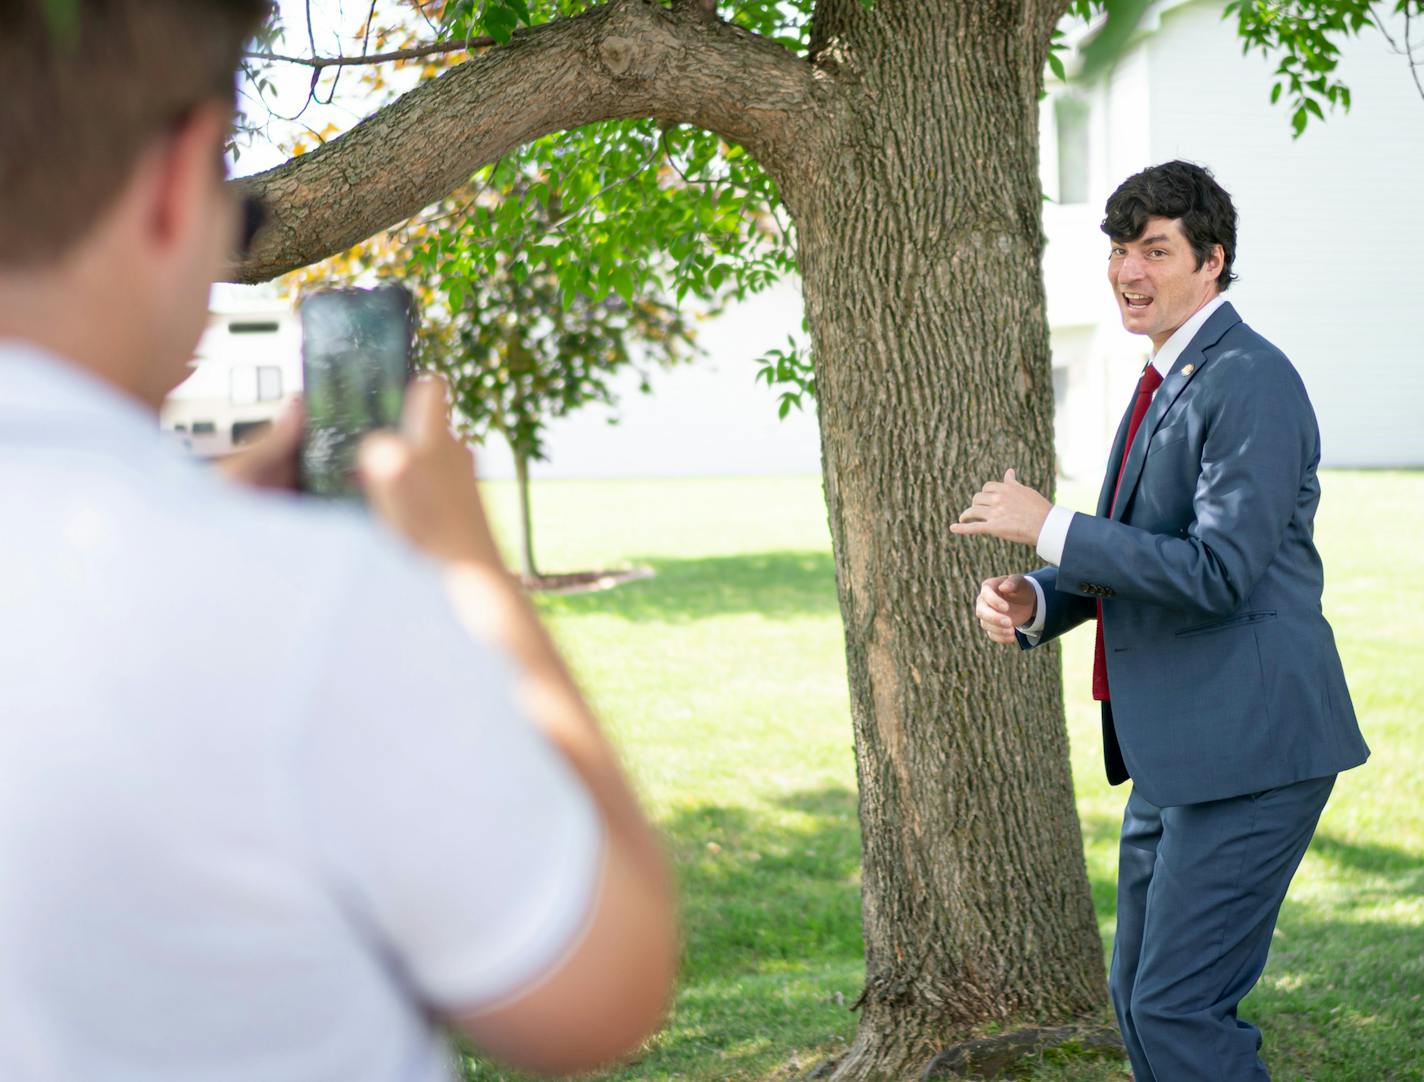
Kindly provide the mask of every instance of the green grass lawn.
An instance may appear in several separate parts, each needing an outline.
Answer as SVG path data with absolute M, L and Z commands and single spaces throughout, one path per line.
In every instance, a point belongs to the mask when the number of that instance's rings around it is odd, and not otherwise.
M 623 753 L 675 856 L 682 886 L 686 944 L 679 988 L 670 1021 L 635 1060 L 605 1078 L 715 1080 L 781 1078 L 835 1050 L 854 1033 L 853 1002 L 863 977 L 854 763 L 834 574 L 820 484 L 816 478 L 543 483 L 535 485 L 536 542 L 544 571 L 643 564 L 657 576 L 600 593 L 541 599 L 542 609 Z M 1424 607 L 1408 566 L 1424 526 L 1424 473 L 1332 473 L 1326 475 L 1317 533 L 1327 569 L 1326 612 L 1333 622 L 1373 760 L 1342 776 L 1283 910 L 1270 964 L 1242 1011 L 1266 1032 L 1265 1056 L 1276 1080 L 1424 1080 Z M 1089 695 L 1091 635 L 1079 632 L 1065 640 L 1065 681 L 1074 770 L 1091 882 L 1107 957 L 1113 935 L 1117 831 L 1127 791 L 1103 780 L 1097 714 Z M 1034 1080 L 1126 1080 L 1125 1065 L 1090 1061 L 1041 1065 Z M 513 529 L 513 487 L 491 484 L 492 508 L 501 529 Z M 467 1079 L 516 1077 L 482 1061 L 468 1061 Z M 1093 494 L 1070 486 L 1063 501 L 1084 508 Z

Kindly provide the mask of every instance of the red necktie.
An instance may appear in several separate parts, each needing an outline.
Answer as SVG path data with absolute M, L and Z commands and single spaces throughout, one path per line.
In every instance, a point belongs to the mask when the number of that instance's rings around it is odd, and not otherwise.
M 1109 505 L 1109 515 L 1116 502 L 1127 458 L 1136 434 L 1149 407 L 1155 392 L 1162 383 L 1163 378 L 1154 366 L 1149 364 L 1141 376 L 1129 423 L 1112 499 Z M 1103 628 L 1103 605 L 1101 599 L 1097 603 L 1097 621 L 1093 676 L 1093 695 L 1095 700 L 1106 701 L 1110 696 L 1105 655 Z

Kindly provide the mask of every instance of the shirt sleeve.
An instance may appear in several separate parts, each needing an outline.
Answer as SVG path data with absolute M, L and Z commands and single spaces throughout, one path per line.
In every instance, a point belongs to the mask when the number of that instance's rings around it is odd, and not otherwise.
M 393 966 L 426 1003 L 468 1010 L 508 997 L 553 971 L 574 947 L 590 919 L 602 869 L 603 827 L 592 799 L 566 761 L 514 704 L 511 666 L 504 657 L 471 637 L 460 625 L 434 568 L 393 544 L 380 545 L 347 585 L 347 595 L 335 606 L 324 663 L 314 679 L 305 747 L 299 759 L 314 855 L 351 924 L 370 938 L 373 951 Z
M 1036 599 L 1036 605 L 1034 619 L 1028 624 L 1016 628 L 1028 640 L 1030 645 L 1037 645 L 1045 627 L 1046 619 L 1046 607 L 1044 591 L 1040 583 L 1031 576 L 1026 576 L 1034 591 Z
M 1046 562 L 1055 567 L 1060 565 L 1067 537 L 1075 512 L 1056 504 L 1051 508 L 1039 534 L 1036 547 L 1037 554 Z M 1043 605 L 1040 599 L 1040 612 Z

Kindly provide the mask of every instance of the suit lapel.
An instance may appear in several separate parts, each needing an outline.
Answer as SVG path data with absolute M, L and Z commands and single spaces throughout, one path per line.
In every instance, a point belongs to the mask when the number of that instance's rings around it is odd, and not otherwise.
M 1127 460 L 1109 517 L 1120 520 L 1140 478 L 1145 462 L 1147 446 L 1161 422 L 1176 400 L 1209 359 L 1205 351 L 1216 344 L 1229 328 L 1241 321 L 1231 303 L 1224 303 L 1207 319 L 1178 358 L 1155 395 L 1127 453 Z M 1106 503 L 1112 490 L 1107 488 L 1102 502 Z M 1114 454 L 1112 461 L 1116 463 L 1120 458 Z M 1120 443 L 1126 432 L 1119 432 Z

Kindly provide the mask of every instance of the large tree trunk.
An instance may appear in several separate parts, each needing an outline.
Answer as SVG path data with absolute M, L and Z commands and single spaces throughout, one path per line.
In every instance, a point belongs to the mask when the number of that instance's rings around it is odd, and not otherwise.
M 859 1032 L 837 1078 L 912 1077 L 931 1051 L 984 1019 L 1064 1018 L 1105 1003 L 1102 954 L 1086 877 L 1071 780 L 1056 647 L 1028 655 L 988 643 L 972 618 L 972 598 L 984 576 L 1022 569 L 1035 556 L 1020 546 L 951 536 L 949 527 L 981 483 L 1014 466 L 1026 484 L 1053 485 L 1053 401 L 1044 294 L 1037 157 L 1037 93 L 1051 20 L 1013 3 L 879 3 L 869 12 L 856 0 L 821 0 L 816 43 L 856 86 L 840 154 L 812 184 L 785 193 L 797 221 L 806 302 L 816 357 L 824 476 L 843 618 L 860 791 L 867 974 Z

